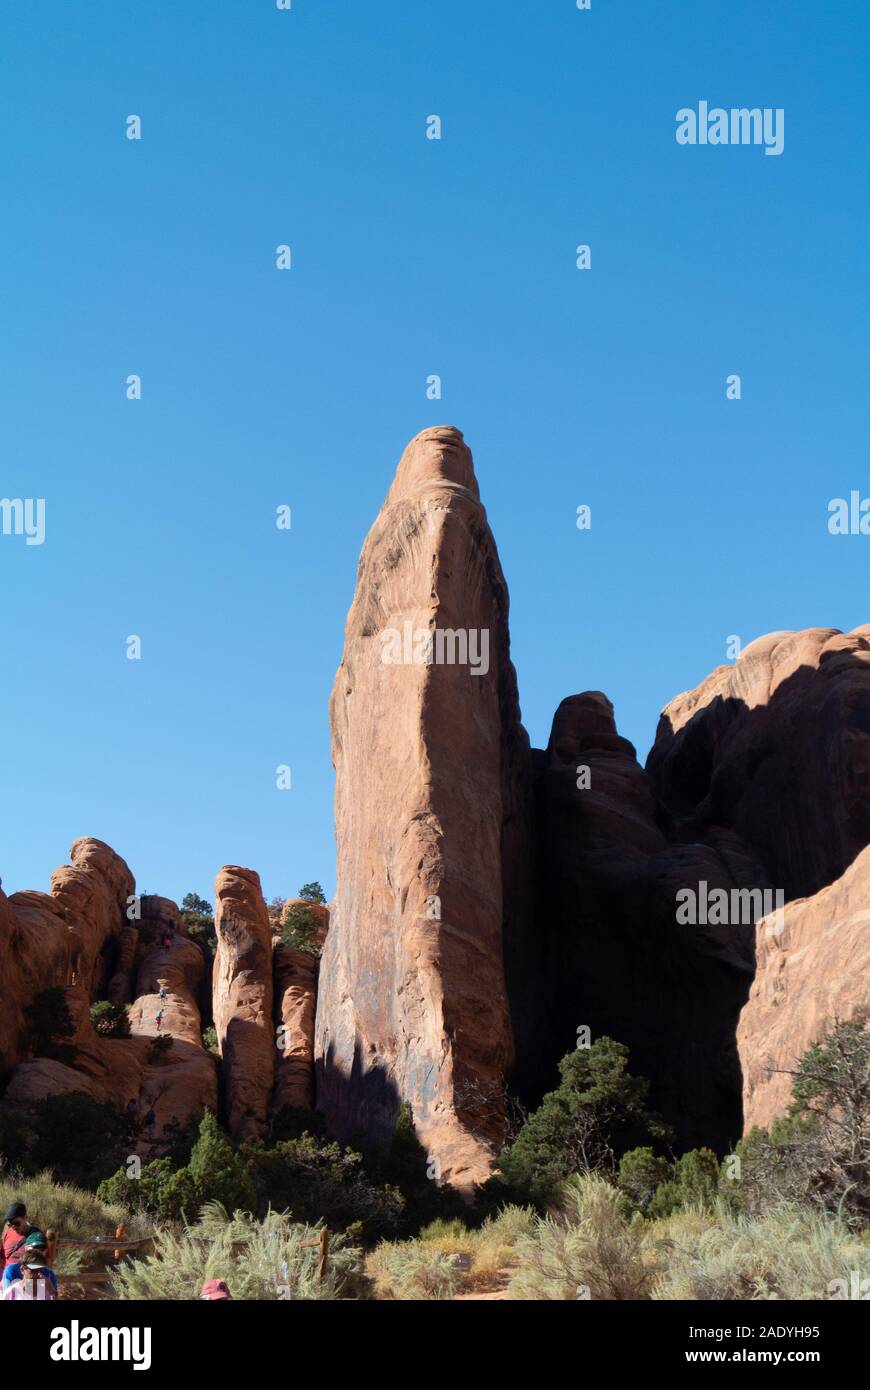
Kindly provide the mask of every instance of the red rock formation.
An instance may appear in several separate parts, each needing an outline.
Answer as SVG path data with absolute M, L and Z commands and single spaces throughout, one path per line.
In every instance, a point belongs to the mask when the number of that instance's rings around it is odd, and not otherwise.
M 870 840 L 870 624 L 846 634 L 830 627 L 768 634 L 749 645 L 733 665 L 719 667 L 693 691 L 674 698 L 665 709 L 647 766 L 659 799 L 682 834 L 705 838 L 709 826 L 732 827 L 739 833 L 788 899 L 811 895 L 840 876 Z
M 227 865 L 219 871 L 215 881 L 215 922 L 218 944 L 213 976 L 213 1012 L 222 1064 L 228 1123 L 231 1133 L 238 1138 L 261 1137 L 266 1133 L 277 1051 L 273 1019 L 272 930 L 258 875 L 253 870 Z
M 838 880 L 811 897 L 793 901 L 786 906 L 782 922 L 767 917 L 757 926 L 756 975 L 747 1003 L 741 1015 L 737 1036 L 742 1065 L 745 1127 L 766 1126 L 788 1108 L 793 1080 L 792 1074 L 805 1050 L 831 1030 L 836 1022 L 851 1019 L 870 1004 L 870 848 L 866 848 Z
M 677 892 L 684 889 L 768 886 L 762 868 L 753 862 L 735 834 L 724 837 L 722 844 L 670 844 L 657 821 L 657 807 L 649 780 L 637 762 L 633 746 L 616 732 L 611 703 L 598 691 L 564 700 L 557 711 L 547 752 L 537 757 L 538 909 L 536 937 L 538 962 L 512 992 L 531 999 L 539 1028 L 527 1047 L 521 1077 L 530 1103 L 555 1084 L 557 1060 L 576 1045 L 578 1027 L 589 1027 L 593 1039 L 607 1035 L 629 1046 L 631 1071 L 652 1081 L 654 1104 L 673 1127 L 678 1147 L 711 1144 L 723 1150 L 740 1136 L 740 1076 L 734 1040 L 737 1017 L 751 980 L 753 928 L 678 923 Z
M 274 973 L 277 1041 L 278 1047 L 275 1088 L 272 1104 L 273 1115 L 277 1116 L 284 1106 L 312 1108 L 314 1100 L 314 1030 L 318 972 L 318 960 L 314 955 L 286 946 L 277 937 L 274 942 Z
M 0 1060 L 5 1070 L 23 1056 L 24 1010 L 36 994 L 52 986 L 73 984 L 89 998 L 93 981 L 106 970 L 102 954 L 127 923 L 126 911 L 135 883 L 126 863 L 101 841 L 85 837 L 76 841 L 70 849 L 71 864 L 57 869 L 51 877 L 51 893 L 21 892 L 7 899 L 0 890 L 0 977 L 3 981 L 4 1008 L 0 1012 Z
M 427 429 L 408 445 L 380 514 L 366 539 L 330 709 L 336 784 L 338 887 L 321 966 L 316 1029 L 318 1099 L 333 1130 L 343 1135 L 359 1128 L 385 1140 L 403 1099 L 411 1103 L 418 1136 L 440 1164 L 442 1178 L 463 1186 L 487 1176 L 501 1129 L 497 1089 L 513 1052 L 503 967 L 503 848 L 511 839 L 505 827 L 518 817 L 529 747 L 520 725 L 515 676 L 508 656 L 507 589 L 479 495 L 470 454 L 458 429 Z M 476 665 L 442 662 L 458 629 L 479 643 Z M 430 665 L 404 657 L 422 656 L 426 635 L 450 631 Z M 511 875 L 521 879 L 523 864 L 511 863 Z
M 23 893 L 0 899 L 0 960 L 3 970 L 7 1057 L 23 1059 L 21 1026 L 24 1007 L 36 994 L 53 985 L 62 985 L 74 1027 L 74 1057 L 69 1065 L 47 1057 L 26 1057 L 15 1066 L 1 1104 L 6 1110 L 21 1111 L 51 1095 L 82 1094 L 123 1111 L 136 1100 L 140 1120 L 152 1109 L 156 1120 L 141 1146 L 146 1151 L 162 1137 L 164 1126 L 217 1107 L 217 1081 L 215 1063 L 202 1047 L 194 995 L 204 966 L 201 950 L 184 938 L 168 963 L 157 945 L 140 963 L 140 991 L 155 991 L 137 999 L 131 1011 L 131 1039 L 107 1039 L 93 1033 L 89 1006 L 105 980 L 119 1002 L 129 993 L 140 937 L 125 915 L 135 885 L 126 864 L 106 845 L 91 839 L 77 840 L 71 851 L 72 866 L 54 871 L 51 895 Z M 150 1057 L 159 976 L 167 981 L 164 1032 L 174 1033 L 173 1051 L 157 1064 Z M 143 898 L 143 925 L 149 925 L 149 902 L 155 923 L 163 923 L 167 908 L 178 914 L 170 900 Z

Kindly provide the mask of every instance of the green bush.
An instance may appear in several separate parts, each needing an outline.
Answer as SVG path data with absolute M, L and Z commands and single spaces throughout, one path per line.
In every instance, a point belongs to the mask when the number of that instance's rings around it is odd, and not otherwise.
M 24 1011 L 26 1021 L 25 1036 L 25 1048 L 33 1055 L 53 1059 L 69 1065 L 74 1061 L 76 1053 L 75 1046 L 63 1040 L 75 1036 L 75 1026 L 68 1007 L 64 989 L 58 985 L 38 993 Z
M 604 1036 L 588 1048 L 578 1048 L 567 1054 L 560 1063 L 561 1084 L 545 1096 L 540 1108 L 527 1119 L 513 1144 L 501 1153 L 498 1162 L 502 1183 L 514 1199 L 544 1207 L 555 1198 L 564 1180 L 573 1173 L 615 1169 L 618 1154 L 634 1146 L 641 1137 L 665 1137 L 666 1128 L 647 1106 L 649 1083 L 627 1072 L 628 1050 L 622 1045 Z
M 194 893 L 187 893 L 182 901 L 181 918 L 186 927 L 189 936 L 201 946 L 206 954 L 213 957 L 216 951 L 217 943 L 213 905 Z
M 768 1132 L 756 1127 L 737 1144 L 735 1152 L 739 1167 L 730 1159 L 723 1164 L 718 1189 L 731 1210 L 758 1217 L 786 1201 L 837 1215 L 854 1229 L 866 1228 L 870 1214 L 870 1036 L 864 1015 L 836 1025 L 831 1032 L 807 1050 L 794 1073 L 790 1113 L 774 1121 Z
M 326 898 L 320 883 L 316 881 L 312 881 L 303 885 L 300 889 L 297 896 L 301 899 L 323 905 L 326 903 Z
M 103 999 L 91 1005 L 90 1012 L 91 1023 L 94 1030 L 99 1036 L 106 1038 L 130 1038 L 131 1030 L 128 1010 L 126 1006 L 121 1004 L 113 1004 Z
M 51 1168 L 59 1180 L 85 1187 L 93 1187 L 110 1172 L 117 1162 L 128 1132 L 127 1121 L 109 1102 L 100 1103 L 83 1094 L 74 1093 L 47 1097 L 11 1119 L 4 1118 L 0 1140 L 3 1153 L 18 1167 L 30 1174 Z
M 660 1186 L 668 1182 L 671 1172 L 671 1165 L 666 1158 L 655 1155 L 651 1147 L 639 1147 L 624 1153 L 619 1163 L 618 1185 L 627 1196 L 635 1209 L 645 1213 L 654 1199 Z
M 405 1202 L 397 1188 L 376 1185 L 365 1172 L 362 1157 L 354 1151 L 305 1133 L 296 1139 L 285 1140 L 269 1146 L 261 1141 L 248 1141 L 240 1147 L 240 1155 L 256 1193 L 256 1209 L 262 1213 L 271 1205 L 276 1210 L 288 1210 L 295 1220 L 310 1223 L 322 1220 L 332 1230 L 345 1230 L 355 1226 L 368 1241 L 399 1231 L 405 1212 Z
M 218 1125 L 217 1118 L 207 1110 L 199 1123 L 198 1136 L 185 1166 L 179 1168 L 168 1155 L 152 1161 L 143 1167 L 138 1178 L 129 1176 L 127 1168 L 123 1166 L 99 1187 L 98 1194 L 106 1201 L 119 1202 L 130 1208 L 138 1207 L 161 1219 L 176 1220 L 183 1216 L 193 1220 L 207 1203 L 216 1201 L 231 1209 L 254 1210 L 254 1192 L 245 1166 Z
M 311 909 L 302 904 L 297 904 L 286 911 L 281 924 L 281 935 L 283 944 L 318 958 L 321 953 L 321 948 L 317 941 L 318 921 L 316 915 Z

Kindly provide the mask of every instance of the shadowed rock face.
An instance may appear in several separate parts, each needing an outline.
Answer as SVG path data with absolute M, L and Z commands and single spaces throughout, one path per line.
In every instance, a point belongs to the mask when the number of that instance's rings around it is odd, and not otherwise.
M 865 849 L 839 879 L 813 896 L 788 903 L 781 924 L 768 917 L 757 927 L 757 971 L 747 1003 L 741 1015 L 737 1038 L 743 1069 L 744 1120 L 747 1130 L 756 1125 L 766 1126 L 788 1108 L 794 1069 L 804 1052 L 840 1020 L 848 1020 L 867 1007 L 870 976 L 870 848 Z
M 487 1175 L 501 1131 L 499 1079 L 512 1058 L 512 1040 L 503 965 L 504 909 L 503 853 L 523 812 L 521 803 L 528 766 L 528 743 L 520 725 L 515 676 L 508 655 L 507 590 L 474 477 L 471 455 L 457 429 L 427 429 L 406 448 L 387 499 L 365 543 L 330 708 L 336 784 L 337 892 L 321 966 L 316 1028 L 317 1100 L 334 1132 L 386 1139 L 402 1099 L 410 1101 L 419 1136 L 447 1179 L 462 1187 Z M 426 634 L 459 630 L 466 635 L 477 665 L 441 662 L 402 661 Z M 517 844 L 509 881 L 521 880 L 528 842 Z
M 218 942 L 213 975 L 213 1014 L 222 1064 L 227 1122 L 232 1135 L 239 1138 L 261 1138 L 266 1132 L 274 1080 L 275 1060 L 277 1053 L 273 1022 L 272 928 L 257 873 L 249 869 L 225 865 L 215 879 L 215 924 Z
M 654 1103 L 672 1126 L 679 1146 L 709 1144 L 723 1150 L 740 1135 L 740 1075 L 734 1039 L 737 1017 L 751 980 L 753 929 L 681 924 L 677 920 L 677 891 L 706 882 L 711 889 L 765 885 L 765 875 L 733 833 L 708 844 L 670 844 L 659 825 L 653 791 L 630 743 L 617 734 L 610 702 L 598 691 L 566 699 L 557 710 L 548 749 L 537 758 L 536 811 L 538 858 L 538 972 L 526 978 L 540 1023 L 536 1047 L 526 1058 L 525 1081 L 532 1097 L 553 1085 L 557 1060 L 576 1044 L 578 1027 L 587 1026 L 593 1038 L 609 1035 L 630 1047 L 630 1070 L 652 1081 Z
M 731 827 L 740 833 L 788 899 L 814 894 L 842 874 L 870 840 L 870 624 L 845 634 L 831 628 L 769 634 L 748 646 L 734 665 L 719 667 L 692 692 L 678 696 L 665 707 L 647 766 L 661 805 L 677 832 L 705 837 L 709 826 Z

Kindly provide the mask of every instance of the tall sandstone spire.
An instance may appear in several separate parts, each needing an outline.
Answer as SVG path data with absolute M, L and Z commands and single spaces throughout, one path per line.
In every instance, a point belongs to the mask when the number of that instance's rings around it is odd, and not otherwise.
M 504 1125 L 501 1080 L 514 1055 L 503 962 L 528 890 L 528 740 L 521 726 L 514 669 L 509 658 L 507 588 L 462 433 L 440 426 L 419 433 L 405 449 L 386 501 L 365 542 L 330 709 L 336 784 L 337 894 L 321 967 L 316 1026 L 317 1101 L 334 1133 L 386 1140 L 403 1101 L 410 1103 L 417 1132 L 442 1180 L 466 1187 L 486 1177 Z

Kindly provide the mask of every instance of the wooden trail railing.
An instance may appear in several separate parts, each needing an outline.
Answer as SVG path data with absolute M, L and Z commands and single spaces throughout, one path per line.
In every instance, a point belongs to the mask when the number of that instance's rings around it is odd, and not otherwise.
M 53 1269 L 56 1251 L 62 1248 L 104 1252 L 108 1254 L 110 1250 L 116 1263 L 129 1251 L 160 1242 L 160 1233 L 156 1232 L 141 1238 L 130 1240 L 125 1225 L 118 1225 L 113 1238 L 84 1241 L 59 1238 L 53 1229 L 46 1232 L 48 1245 L 47 1262 Z M 320 1252 L 318 1264 L 317 1283 L 322 1284 L 327 1275 L 329 1258 L 330 1232 L 325 1226 L 317 1238 L 300 1242 L 301 1248 L 318 1248 Z M 63 1284 L 83 1284 L 109 1282 L 114 1276 L 115 1269 L 104 1268 L 103 1270 L 83 1271 L 72 1274 L 57 1275 L 59 1287 Z M 245 1248 L 245 1242 L 234 1242 L 231 1252 L 234 1258 L 242 1254 Z M 211 1238 L 204 1235 L 195 1238 L 206 1243 Z

